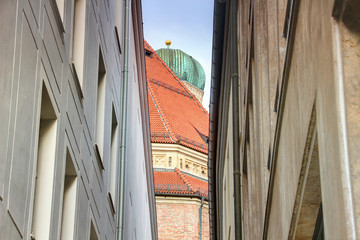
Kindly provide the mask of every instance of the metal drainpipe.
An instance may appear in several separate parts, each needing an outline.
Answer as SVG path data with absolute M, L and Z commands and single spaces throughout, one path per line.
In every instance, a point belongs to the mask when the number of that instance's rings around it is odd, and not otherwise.
M 128 72 L 129 33 L 129 22 L 130 6 L 131 0 L 124 0 L 125 4 L 125 9 L 123 25 L 124 33 L 124 58 L 123 56 L 124 63 L 122 71 L 122 98 L 121 121 L 120 158 L 119 160 L 120 164 L 119 169 L 120 174 L 118 183 L 122 184 L 118 192 L 118 201 L 117 230 L 117 240 L 123 239 L 124 212 L 124 208 L 125 196 L 124 197 L 125 189 L 125 179 L 126 153 L 126 141 L 127 119 L 127 107 L 128 85 L 128 78 L 129 70 Z
M 214 21 L 212 59 L 210 104 L 209 111 L 209 133 L 208 156 L 208 179 L 209 201 L 208 200 L 209 208 L 209 216 L 210 240 L 216 240 L 218 227 L 217 220 L 217 203 L 216 198 L 217 194 L 216 183 L 216 161 L 218 141 L 217 140 L 218 136 L 217 132 L 218 128 L 220 93 L 220 85 L 222 73 L 223 59 L 224 34 L 225 16 L 226 5 L 223 0 L 221 4 L 218 0 L 214 0 Z
M 201 197 L 201 204 L 199 210 L 199 240 L 203 239 L 202 238 L 202 210 L 204 202 L 204 197 Z
M 238 67 L 238 59 L 237 36 L 237 20 L 238 0 L 232 0 L 231 3 L 230 25 L 231 23 L 230 42 L 231 52 L 232 92 L 233 118 L 233 163 L 234 171 L 233 169 L 234 185 L 234 199 L 235 211 L 234 215 L 235 219 L 235 239 L 242 239 L 241 209 L 240 180 L 241 173 L 240 168 L 240 156 L 239 149 L 240 145 L 239 128 L 239 99 L 238 86 L 239 82 Z

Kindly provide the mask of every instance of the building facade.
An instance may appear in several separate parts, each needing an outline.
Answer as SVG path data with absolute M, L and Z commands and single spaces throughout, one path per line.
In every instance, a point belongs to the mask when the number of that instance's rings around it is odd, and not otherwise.
M 214 13 L 213 55 L 209 145 L 209 198 L 211 239 L 358 239 L 360 235 L 359 151 L 357 146 L 360 142 L 359 110 L 360 36 L 359 19 L 360 5 L 358 1 L 279 1 L 216 1 Z
M 150 138 L 143 45 L 141 1 L 57 0 L 38 1 L 6 0 L 0 2 L 0 59 L 1 63 L 0 78 L 1 109 L 0 152 L 0 239 L 157 239 Z M 134 167 L 142 171 L 133 171 Z
M 199 101 L 153 49 L 145 41 L 146 63 L 151 135 L 153 164 L 154 168 L 154 180 L 156 200 L 158 231 L 159 239 L 209 239 L 208 209 L 207 156 L 208 114 Z

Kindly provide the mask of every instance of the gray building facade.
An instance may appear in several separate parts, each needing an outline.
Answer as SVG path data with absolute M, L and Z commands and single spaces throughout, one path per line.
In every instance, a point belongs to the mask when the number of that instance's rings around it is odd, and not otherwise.
M 0 107 L 0 239 L 157 239 L 156 220 L 146 86 L 141 9 L 141 1 L 99 0 L 0 0 L 0 94 L 1 98 Z

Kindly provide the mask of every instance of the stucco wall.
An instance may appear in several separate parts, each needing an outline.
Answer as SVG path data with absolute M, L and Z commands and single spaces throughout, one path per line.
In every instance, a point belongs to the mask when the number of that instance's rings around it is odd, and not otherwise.
M 125 168 L 125 192 L 124 196 L 125 200 L 124 207 L 124 232 L 123 239 L 153 239 L 152 228 L 156 223 L 152 222 L 151 212 L 152 204 L 156 202 L 151 200 L 151 195 L 154 199 L 154 187 L 149 185 L 148 181 L 152 180 L 152 171 L 150 133 L 149 127 L 145 132 L 143 126 L 149 126 L 149 118 L 145 118 L 146 115 L 144 107 L 148 108 L 148 103 L 146 91 L 145 75 L 142 73 L 145 69 L 145 63 L 138 60 L 139 50 L 144 55 L 143 42 L 136 38 L 136 31 L 130 31 L 129 62 L 128 100 L 127 129 Z M 135 29 L 134 22 L 130 22 L 130 30 Z M 132 15 L 130 19 L 134 19 L 137 17 Z M 134 42 L 139 41 L 137 46 Z

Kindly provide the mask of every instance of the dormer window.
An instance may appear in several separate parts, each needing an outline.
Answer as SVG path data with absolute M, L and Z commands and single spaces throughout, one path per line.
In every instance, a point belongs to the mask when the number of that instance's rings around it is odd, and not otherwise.
M 152 58 L 152 52 L 146 49 L 145 50 L 145 56 L 151 58 Z

